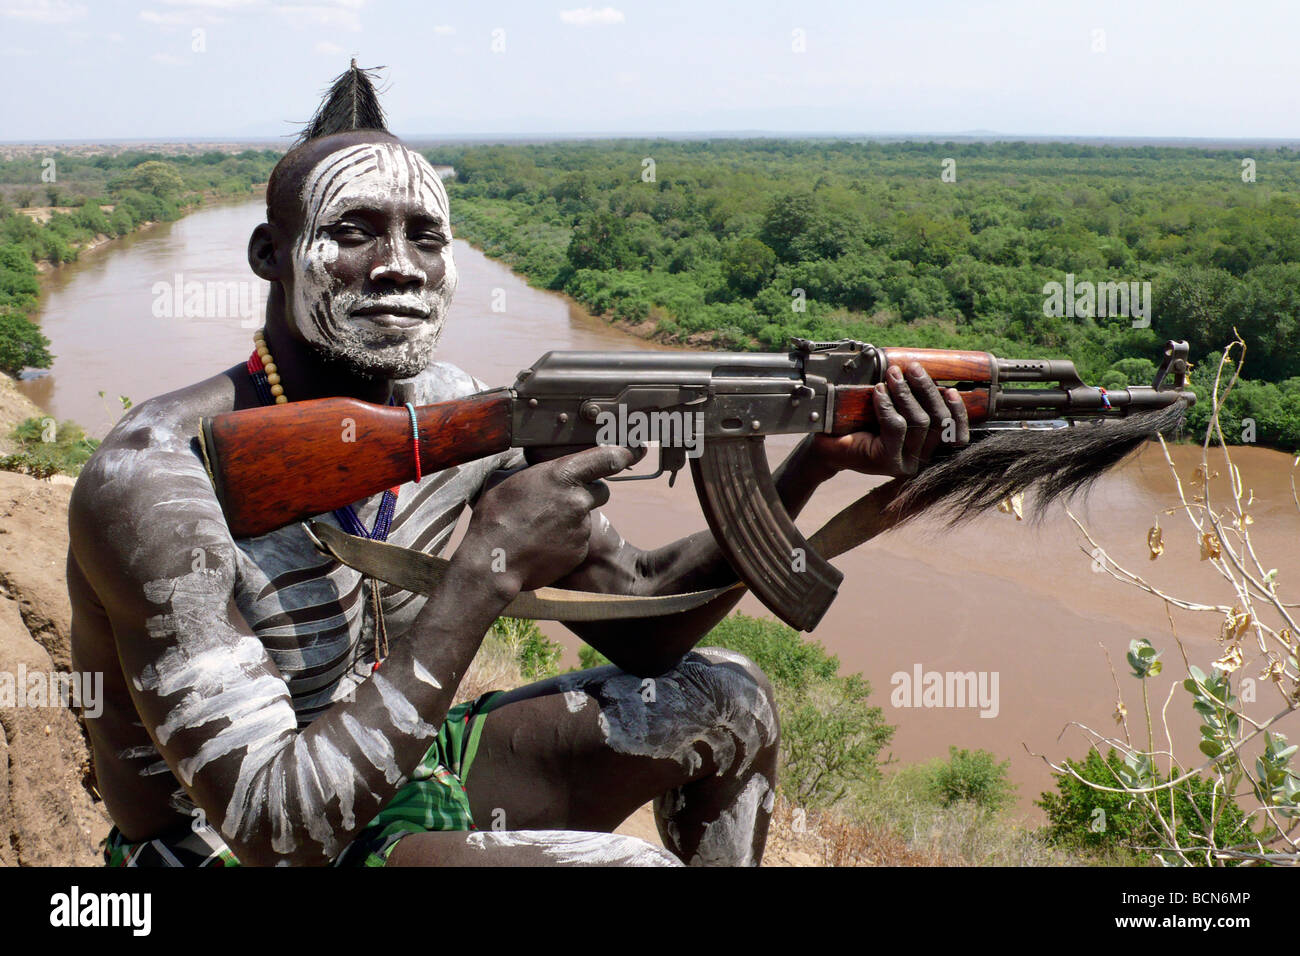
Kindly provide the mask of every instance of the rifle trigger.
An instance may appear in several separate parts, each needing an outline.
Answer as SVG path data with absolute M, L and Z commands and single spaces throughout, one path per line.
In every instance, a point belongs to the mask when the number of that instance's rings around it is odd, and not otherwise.
M 686 449 L 682 447 L 660 447 L 660 471 L 669 471 L 669 477 L 668 486 L 672 487 L 680 470 L 686 465 Z

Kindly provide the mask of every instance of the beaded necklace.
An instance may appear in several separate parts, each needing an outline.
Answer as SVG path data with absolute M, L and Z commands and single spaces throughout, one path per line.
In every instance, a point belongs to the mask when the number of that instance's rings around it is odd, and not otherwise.
M 284 392 L 277 366 L 266 345 L 263 329 L 254 333 L 255 349 L 245 365 L 262 405 L 286 404 L 288 399 Z M 351 504 L 332 512 L 342 528 L 350 534 L 379 541 L 386 541 L 390 530 L 400 486 L 384 491 L 373 527 L 367 530 Z M 388 636 L 379 593 L 379 581 L 371 577 L 365 579 L 369 587 L 375 622 L 374 641 L 375 660 L 372 673 L 389 654 Z M 417 436 L 416 453 L 417 481 L 419 465 Z M 396 405 L 394 397 L 390 396 L 388 405 Z M 414 410 L 411 414 L 414 429 Z

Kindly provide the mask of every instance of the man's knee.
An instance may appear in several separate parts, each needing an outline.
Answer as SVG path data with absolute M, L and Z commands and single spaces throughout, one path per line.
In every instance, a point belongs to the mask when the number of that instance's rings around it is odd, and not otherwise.
M 767 763 L 779 740 L 779 725 L 770 682 L 758 667 L 741 655 L 721 649 L 706 648 L 688 653 L 674 668 L 654 678 L 641 678 L 612 669 L 574 675 L 566 696 L 574 696 L 568 708 L 574 712 L 591 697 L 599 704 L 599 726 L 606 744 L 617 752 L 672 759 L 688 774 L 746 774 L 758 762 Z
M 765 673 L 753 660 L 738 652 L 720 647 L 707 646 L 695 648 L 692 653 L 707 659 L 712 666 L 742 671 L 759 690 L 771 706 L 774 712 L 776 708 L 775 694 L 771 682 Z
M 747 762 L 760 750 L 774 749 L 779 741 L 779 722 L 777 702 L 771 681 L 759 666 L 744 654 L 724 648 L 708 646 L 696 648 L 684 658 L 679 668 L 688 671 L 695 680 L 706 687 L 713 705 L 711 712 L 717 720 L 720 729 L 732 732 L 746 752 Z M 735 717 L 742 713 L 747 719 L 737 723 Z
M 725 648 L 708 646 L 696 648 L 692 653 L 704 658 L 709 662 L 712 672 L 721 676 L 723 673 L 743 675 L 742 680 L 755 687 L 775 719 L 777 705 L 774 688 L 770 680 L 763 670 L 752 660 L 743 654 Z M 735 681 L 724 679 L 720 682 L 722 693 L 734 692 L 736 688 Z

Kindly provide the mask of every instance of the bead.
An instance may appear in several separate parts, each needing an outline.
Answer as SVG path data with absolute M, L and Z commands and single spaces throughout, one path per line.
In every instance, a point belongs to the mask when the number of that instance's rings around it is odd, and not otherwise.
M 277 367 L 266 344 L 265 337 L 265 329 L 254 331 L 253 337 L 257 356 L 261 364 L 275 404 L 286 404 L 288 400 L 283 388 Z

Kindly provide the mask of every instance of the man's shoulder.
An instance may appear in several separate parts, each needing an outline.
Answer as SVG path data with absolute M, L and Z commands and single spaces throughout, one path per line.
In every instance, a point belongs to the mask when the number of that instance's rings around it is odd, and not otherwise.
M 402 383 L 412 389 L 414 395 L 413 404 L 427 404 L 460 398 L 485 390 L 488 386 L 457 366 L 448 362 L 436 361 L 428 366 L 418 375 Z
M 136 496 L 148 497 L 177 482 L 188 482 L 201 475 L 206 477 L 197 445 L 199 419 L 231 408 L 231 385 L 223 374 L 144 401 L 132 407 L 105 437 L 78 477 L 74 500 L 92 501 L 109 492 L 113 497 Z

